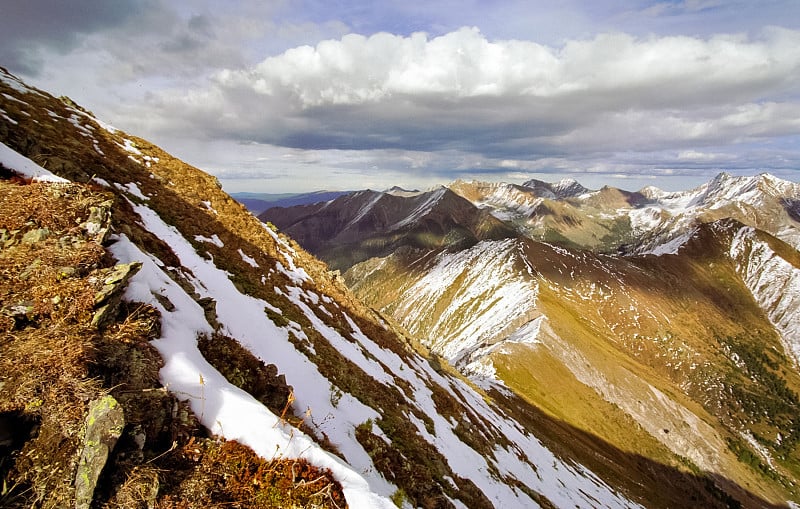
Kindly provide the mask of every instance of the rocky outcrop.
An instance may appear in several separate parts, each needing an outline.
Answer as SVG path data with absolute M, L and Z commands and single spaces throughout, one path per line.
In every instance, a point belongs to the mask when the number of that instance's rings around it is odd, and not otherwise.
M 125 424 L 124 413 L 122 408 L 113 396 L 106 395 L 90 403 L 86 418 L 82 452 L 80 456 L 75 483 L 76 496 L 75 509 L 88 509 L 92 502 L 96 485 L 101 472 L 110 454 L 122 433 Z
M 125 289 L 129 280 L 139 271 L 142 265 L 140 262 L 125 264 L 119 264 L 107 270 L 102 278 L 102 286 L 95 296 L 94 302 L 96 310 L 92 320 L 92 325 L 102 328 L 112 319 L 118 307 Z

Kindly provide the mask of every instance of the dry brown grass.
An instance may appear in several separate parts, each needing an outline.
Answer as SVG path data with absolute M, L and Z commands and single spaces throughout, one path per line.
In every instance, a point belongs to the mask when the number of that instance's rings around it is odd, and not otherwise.
M 89 274 L 103 263 L 104 249 L 86 237 L 78 225 L 87 218 L 90 205 L 107 198 L 76 186 L 17 185 L 0 181 L 0 206 L 5 230 L 19 230 L 16 241 L 27 231 L 45 227 L 51 232 L 48 238 L 34 244 L 9 243 L 0 253 L 0 306 L 5 314 L 0 327 L 0 412 L 16 411 L 38 423 L 38 432 L 16 454 L 15 463 L 6 480 L 12 487 L 4 497 L 7 504 L 21 503 L 39 507 L 60 507 L 70 500 L 77 452 L 87 402 L 104 392 L 101 383 L 89 377 L 88 364 L 93 357 L 97 331 L 88 326 L 93 311 L 95 288 Z M 18 305 L 24 305 L 29 311 L 23 314 L 9 310 Z M 67 237 L 69 242 L 58 242 Z
M 190 475 L 182 479 L 171 495 L 159 500 L 158 507 L 162 509 L 215 508 L 232 507 L 268 509 L 315 508 L 344 509 L 347 505 L 340 485 L 327 470 L 322 470 L 301 459 L 278 458 L 270 460 L 261 459 L 250 449 L 235 442 L 223 442 L 204 441 L 188 443 L 171 458 L 174 465 L 183 470 L 180 465 L 190 464 L 194 466 Z

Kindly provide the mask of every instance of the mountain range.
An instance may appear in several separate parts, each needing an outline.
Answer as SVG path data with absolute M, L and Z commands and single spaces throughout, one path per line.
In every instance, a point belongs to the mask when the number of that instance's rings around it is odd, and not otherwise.
M 792 489 L 798 477 L 798 414 L 800 343 L 798 295 L 800 268 L 797 207 L 800 185 L 767 175 L 736 177 L 723 173 L 696 189 L 669 193 L 650 186 L 635 193 L 609 187 L 590 191 L 572 179 L 549 184 L 535 179 L 520 185 L 459 180 L 447 186 L 399 199 L 388 194 L 358 192 L 313 206 L 266 210 L 260 217 L 290 232 L 301 244 L 322 223 L 330 240 L 304 244 L 310 251 L 343 272 L 345 280 L 361 299 L 391 319 L 483 388 L 508 390 L 543 412 L 625 450 L 677 466 L 683 465 L 765 491 Z M 434 218 L 447 217 L 466 230 L 471 217 L 488 216 L 505 226 L 492 225 L 492 237 L 475 235 L 466 241 L 438 236 L 436 243 L 420 244 L 420 230 Z M 367 217 L 385 217 L 380 205 L 391 198 L 395 214 L 390 222 L 363 221 Z M 470 203 L 456 214 L 440 197 L 451 195 Z
M 732 177 L 679 197 L 647 189 L 634 196 L 608 189 L 593 193 L 569 182 L 525 186 L 461 183 L 428 191 L 354 192 L 326 202 L 282 210 L 265 224 L 225 193 L 215 178 L 175 158 L 152 143 L 110 126 L 66 97 L 56 98 L 1 70 L 0 75 L 0 395 L 0 505 L 7 507 L 353 507 L 789 507 L 798 503 L 798 389 L 794 278 L 800 265 L 793 242 L 796 210 L 788 184 L 769 177 L 756 177 L 751 199 L 761 197 L 761 181 L 783 190 L 766 201 L 713 208 L 707 203 L 740 203 L 721 188 L 749 184 Z M 747 218 L 749 204 L 775 205 L 775 218 Z M 504 193 L 525 198 L 518 202 L 500 200 Z M 653 217 L 646 232 L 636 220 Z M 614 216 L 604 203 L 619 204 Z

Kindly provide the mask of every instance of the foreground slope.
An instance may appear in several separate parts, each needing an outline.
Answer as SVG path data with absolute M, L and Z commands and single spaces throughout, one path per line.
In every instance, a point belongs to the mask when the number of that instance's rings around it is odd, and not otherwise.
M 25 175 L 5 182 L 3 260 L 19 260 L 20 272 L 4 272 L 2 304 L 8 318 L 3 323 L 2 360 L 13 364 L 23 362 L 39 327 L 55 322 L 78 328 L 46 352 L 84 349 L 92 354 L 58 358 L 64 371 L 77 370 L 71 380 L 90 380 L 93 368 L 99 375 L 91 393 L 57 385 L 76 397 L 62 413 L 65 401 L 17 371 L 4 371 L 2 421 L 15 424 L 41 421 L 7 443 L 8 457 L 2 464 L 5 505 L 34 506 L 180 507 L 241 505 L 342 507 L 341 494 L 349 507 L 627 507 L 654 495 L 652 490 L 622 484 L 613 487 L 562 451 L 558 456 L 509 414 L 526 408 L 519 399 L 508 399 L 505 410 L 465 381 L 411 348 L 409 339 L 356 299 L 327 268 L 286 237 L 266 227 L 222 191 L 214 178 L 171 157 L 154 145 L 107 126 L 65 98 L 57 99 L 31 88 L 4 71 L 0 75 L 0 137 L 4 175 Z M 112 450 L 96 490 L 77 492 L 84 476 L 81 441 L 90 435 L 89 399 L 110 392 L 128 420 L 107 428 L 120 442 Z M 64 318 L 52 309 L 61 294 L 29 295 L 32 273 L 86 285 L 79 310 Z M 37 253 L 37 248 L 66 249 L 73 245 L 88 247 L 71 270 Z M 324 478 L 328 480 L 305 501 L 289 500 L 290 494 Z M 76 195 L 86 197 L 73 215 L 56 213 Z M 692 493 L 711 504 L 724 501 L 698 484 Z M 118 296 L 124 290 L 124 304 L 91 296 L 106 289 Z M 54 174 L 69 183 L 30 182 L 33 176 Z M 31 209 L 14 207 L 21 192 L 31 194 Z M 135 376 L 149 372 L 146 382 L 134 383 Z M 280 469 L 293 474 L 275 482 Z M 194 418 L 214 437 L 206 437 Z

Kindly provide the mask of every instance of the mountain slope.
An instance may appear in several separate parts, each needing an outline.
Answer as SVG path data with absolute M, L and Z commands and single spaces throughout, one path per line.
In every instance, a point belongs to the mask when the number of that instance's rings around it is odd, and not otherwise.
M 686 458 L 698 468 L 776 494 L 798 477 L 797 400 L 800 384 L 792 349 L 796 348 L 794 292 L 788 291 L 796 277 L 797 252 L 779 240 L 759 234 L 731 220 L 700 226 L 672 255 L 623 258 L 577 251 L 527 240 L 484 242 L 460 253 L 398 253 L 354 266 L 344 276 L 358 295 L 398 320 L 421 340 L 488 388 L 497 379 L 541 408 L 624 449 L 629 447 L 669 463 Z M 554 383 L 565 389 L 553 392 Z
M 91 287 L 105 281 L 125 302 L 72 316 L 69 323 L 89 333 L 70 335 L 65 341 L 93 338 L 101 348 L 92 362 L 106 367 L 95 393 L 111 392 L 131 421 L 115 428 L 120 444 L 112 450 L 96 490 L 83 495 L 86 505 L 118 507 L 123 493 L 136 494 L 125 506 L 215 507 L 246 499 L 251 506 L 266 507 L 277 497 L 279 506 L 312 504 L 340 508 L 342 494 L 350 508 L 407 506 L 438 507 L 634 507 L 654 493 L 631 484 L 613 487 L 569 456 L 558 456 L 510 416 L 511 409 L 526 406 L 513 397 L 503 407 L 437 362 L 417 352 L 403 334 L 357 300 L 326 267 L 285 236 L 267 228 L 221 190 L 215 179 L 185 164 L 150 143 L 107 126 L 67 100 L 34 90 L 4 71 L 0 75 L 0 141 L 3 147 L 3 174 L 52 173 L 73 183 L 39 183 L 16 177 L 1 183 L 11 193 L 29 193 L 56 209 L 70 203 L 66 185 L 90 196 L 80 214 L 86 232 L 105 232 L 89 242 L 93 255 L 82 254 L 79 261 L 92 264 L 74 272 L 36 258 L 36 250 L 19 251 L 18 237 L 65 247 L 80 230 L 54 223 L 60 214 L 13 207 L 14 199 L 3 202 L 6 234 L 3 256 L 29 256 L 21 267 L 47 267 L 55 280 L 69 272 Z M 0 466 L 6 485 L 5 506 L 73 505 L 77 496 L 69 487 L 79 473 L 79 441 L 88 403 L 81 396 L 63 413 L 58 397 L 16 401 L 14 380 L 4 380 L 0 393 L 12 406 L 0 409 L 0 419 L 17 424 L 58 415 L 63 428 L 41 426 L 62 446 L 58 460 L 31 428 Z M 37 329 L 50 316 L 39 300 L 17 313 L 16 301 L 25 302 L 30 279 L 23 270 L 4 287 L 2 306 L 15 319 L 3 321 L 2 360 L 19 362 L 18 337 L 37 338 Z M 291 493 L 319 480 L 322 471 L 330 481 L 310 502 L 287 501 Z M 431 195 L 404 216 L 439 221 Z M 124 350 L 132 339 L 109 333 L 137 326 L 136 352 Z M 159 377 L 144 387 L 132 384 L 132 376 L 144 370 Z M 277 460 L 292 475 L 273 486 Z M 720 503 L 702 484 L 691 488 L 696 495 Z M 139 362 L 138 368 L 113 369 L 122 359 Z M 123 278 L 93 271 L 127 268 Z M 90 322 L 105 308 L 110 325 Z M 151 431 L 163 418 L 172 423 L 159 434 Z M 157 412 L 147 404 L 152 393 L 159 407 L 173 411 Z M 57 226 L 65 231 L 49 241 L 43 230 L 56 231 Z M 55 473 L 39 485 L 38 471 Z M 100 215 L 100 228 L 84 218 Z M 11 225 L 12 209 L 21 217 Z M 206 437 L 194 418 L 213 436 Z M 452 199 L 440 190 L 437 199 Z M 186 403 L 172 406 L 170 397 Z M 251 448 L 236 448 L 234 440 Z
M 445 247 L 470 246 L 483 239 L 497 239 L 515 235 L 514 231 L 492 216 L 476 208 L 467 201 L 445 187 L 421 193 L 397 193 L 366 190 L 347 194 L 329 202 L 286 208 L 272 208 L 259 215 L 259 219 L 275 224 L 311 252 L 324 258 L 332 268 L 343 270 L 354 264 L 374 256 L 384 256 L 402 246 L 427 249 Z
M 567 246 L 614 252 L 618 247 L 631 241 L 631 222 L 627 216 L 619 211 L 630 209 L 632 205 L 640 203 L 639 197 L 634 194 L 608 188 L 592 192 L 571 180 L 555 184 L 548 184 L 534 179 L 522 185 L 495 183 L 457 181 L 449 185 L 450 189 L 482 209 L 490 212 L 493 216 L 510 224 L 522 235 L 535 239 Z

